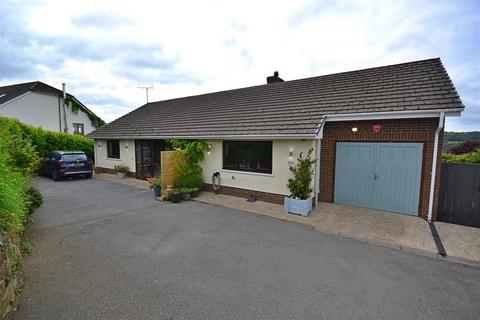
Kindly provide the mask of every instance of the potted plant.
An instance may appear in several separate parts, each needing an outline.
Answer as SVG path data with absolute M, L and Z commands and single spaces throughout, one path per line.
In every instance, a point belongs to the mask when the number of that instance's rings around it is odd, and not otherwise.
M 190 187 L 192 190 L 192 197 L 197 197 L 202 189 L 203 185 L 203 179 L 202 175 L 192 175 L 190 179 Z
M 191 189 L 189 188 L 181 188 L 180 191 L 182 200 L 187 201 L 185 200 L 190 200 L 191 196 Z
M 299 156 L 295 165 L 290 166 L 290 170 L 293 174 L 293 178 L 289 178 L 287 185 L 291 193 L 289 197 L 285 197 L 284 202 L 284 212 L 298 214 L 304 216 L 308 216 L 312 209 L 312 199 L 311 194 L 312 190 L 311 185 L 313 171 L 313 167 L 317 160 L 312 160 L 311 156 L 313 149 L 308 150 L 307 157 L 303 158 L 302 152 Z
M 179 190 L 179 189 L 173 189 L 170 195 L 170 199 L 172 203 L 177 203 L 181 202 L 182 196 L 181 198 L 181 194 Z
M 195 187 L 191 188 L 191 197 L 194 198 L 198 197 L 200 193 L 200 189 L 198 187 Z
M 114 171 L 117 175 L 117 177 L 123 179 L 128 172 L 129 170 L 128 166 L 124 165 L 117 165 L 114 167 Z
M 150 188 L 153 189 L 155 198 L 156 197 L 160 197 L 161 194 L 162 182 L 161 176 L 157 176 L 152 180 L 150 182 Z

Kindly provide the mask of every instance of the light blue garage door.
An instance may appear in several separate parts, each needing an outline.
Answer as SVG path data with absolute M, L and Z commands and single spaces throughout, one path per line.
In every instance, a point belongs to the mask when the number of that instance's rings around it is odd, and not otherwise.
M 336 161 L 334 203 L 375 209 L 418 216 L 418 210 L 422 162 L 423 144 L 419 143 L 356 143 L 338 142 L 336 148 Z

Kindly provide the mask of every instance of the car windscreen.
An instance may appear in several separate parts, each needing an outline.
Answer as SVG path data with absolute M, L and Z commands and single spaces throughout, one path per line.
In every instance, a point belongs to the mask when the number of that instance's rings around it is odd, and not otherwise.
M 85 154 L 63 154 L 61 160 L 66 161 L 82 161 L 87 160 L 87 158 Z

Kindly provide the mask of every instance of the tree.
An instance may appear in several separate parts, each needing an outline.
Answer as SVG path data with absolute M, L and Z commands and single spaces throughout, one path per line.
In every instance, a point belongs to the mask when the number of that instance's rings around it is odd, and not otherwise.
M 473 140 L 469 140 L 462 143 L 457 144 L 449 148 L 448 153 L 459 155 L 457 154 L 463 154 L 470 153 L 480 148 L 480 141 Z

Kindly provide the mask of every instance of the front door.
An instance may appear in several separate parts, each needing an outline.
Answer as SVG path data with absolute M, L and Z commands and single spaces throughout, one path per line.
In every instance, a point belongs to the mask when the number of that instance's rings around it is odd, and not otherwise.
M 135 140 L 136 160 L 136 177 L 143 179 L 160 175 L 160 154 L 162 150 L 162 140 Z
M 336 150 L 335 188 L 334 197 L 335 203 L 414 215 L 418 215 L 418 208 L 422 165 L 423 143 L 371 143 L 338 142 Z

